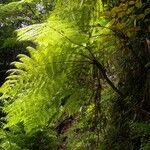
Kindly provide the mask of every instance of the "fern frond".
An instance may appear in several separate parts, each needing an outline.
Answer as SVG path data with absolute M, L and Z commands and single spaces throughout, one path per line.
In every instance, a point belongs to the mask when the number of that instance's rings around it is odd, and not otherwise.
M 91 42 L 89 38 L 89 33 L 85 33 L 86 27 L 90 28 L 89 26 L 93 13 L 90 4 L 97 2 L 91 0 L 85 1 L 82 5 L 80 1 L 68 1 L 72 4 L 66 6 L 66 3 L 64 6 L 64 1 L 60 0 L 54 11 L 48 19 L 46 23 L 38 24 L 29 26 L 18 30 L 17 32 L 20 40 L 31 40 L 37 44 L 36 49 L 32 48 L 27 48 L 29 49 L 30 57 L 22 54 L 18 56 L 19 61 L 11 63 L 16 69 L 10 71 L 10 75 L 5 83 L 2 87 L 3 95 L 7 97 L 11 97 L 11 103 L 5 107 L 5 112 L 8 114 L 6 118 L 8 122 L 5 127 L 10 127 L 19 123 L 23 122 L 24 125 L 27 132 L 31 132 L 31 131 L 46 125 L 47 125 L 51 119 L 51 124 L 55 123 L 55 118 L 59 117 L 64 111 L 69 114 L 73 114 L 80 111 L 85 99 L 87 99 L 90 95 L 88 82 L 91 78 L 87 76 L 87 80 L 83 85 L 82 81 L 77 82 L 78 74 L 74 73 L 77 69 L 79 73 L 80 72 L 85 69 L 82 68 L 83 64 L 82 60 L 85 60 L 84 56 L 80 55 L 83 53 L 88 55 L 89 53 L 86 48 L 86 45 Z M 81 13 L 86 7 L 91 15 L 89 16 L 84 16 L 85 14 Z M 71 95 L 67 99 L 66 103 L 62 105 L 62 97 L 68 96 L 66 95 Z M 91 67 L 88 62 L 87 64 L 84 64 L 87 70 L 91 70 Z M 76 24 L 83 19 L 84 22 L 81 22 L 82 27 Z M 63 5 L 62 12 L 59 12 L 60 6 Z M 74 64 L 74 61 L 79 63 Z M 66 17 L 64 18 L 64 14 L 65 13 Z M 79 19 L 75 18 L 78 16 Z M 73 6 L 73 8 L 69 6 Z M 76 11 L 75 13 L 74 8 Z

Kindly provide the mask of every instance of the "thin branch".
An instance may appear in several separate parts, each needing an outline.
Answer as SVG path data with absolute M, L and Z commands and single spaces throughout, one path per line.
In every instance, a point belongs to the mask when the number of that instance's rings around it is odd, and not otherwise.
M 103 76 L 106 81 L 114 91 L 120 95 L 122 98 L 124 96 L 122 92 L 118 89 L 108 77 L 106 74 L 106 69 L 95 59 L 93 60 L 97 67 L 101 72 Z
M 116 34 L 101 34 L 92 36 L 91 35 L 92 39 L 94 37 L 102 37 L 105 36 L 103 37 L 108 36 L 114 36 Z
M 86 48 L 87 48 L 87 47 L 81 44 L 77 43 L 73 41 L 65 35 L 60 31 L 59 31 L 56 29 L 52 27 L 49 27 L 58 33 L 66 39 L 73 44 L 78 45 L 76 46 L 80 46 Z
M 103 76 L 106 81 L 115 92 L 117 93 L 122 97 L 123 97 L 123 93 L 118 89 L 108 77 L 106 74 L 106 70 L 102 64 L 98 61 L 97 60 L 94 55 L 91 51 L 90 48 L 87 48 L 93 59 L 93 62 L 101 72 Z

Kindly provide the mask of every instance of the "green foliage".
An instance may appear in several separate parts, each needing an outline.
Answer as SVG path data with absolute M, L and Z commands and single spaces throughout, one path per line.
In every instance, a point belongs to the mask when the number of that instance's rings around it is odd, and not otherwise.
M 45 19 L 42 24 L 40 19 L 35 23 L 32 19 L 30 20 L 33 25 L 23 24 L 23 28 L 16 29 L 17 39 L 18 42 L 31 41 L 35 44 L 34 48 L 30 46 L 27 49 L 29 55 L 19 54 L 16 61 L 12 62 L 13 69 L 8 70 L 9 74 L 5 82 L 0 89 L 2 94 L 1 98 L 4 102 L 4 111 L 6 114 L 4 126 L 1 132 L 1 147 L 7 150 L 12 149 L 16 150 L 41 149 L 47 150 L 65 147 L 69 150 L 90 149 L 119 149 L 135 147 L 134 140 L 140 139 L 141 143 L 138 149 L 149 149 L 149 140 L 145 137 L 149 131 L 149 125 L 144 122 L 135 123 L 136 110 L 134 110 L 140 98 L 143 96 L 140 91 L 143 91 L 144 84 L 140 85 L 135 83 L 140 76 L 141 70 L 140 66 L 132 53 L 136 46 L 132 48 L 131 43 L 139 31 L 145 31 L 141 25 L 142 20 L 146 20 L 149 13 L 149 8 L 145 8 L 146 4 L 139 1 L 114 1 L 112 9 L 108 12 L 102 12 L 102 2 L 97 0 L 90 0 L 76 1 L 70 0 L 66 1 L 62 0 L 52 1 L 52 11 L 48 12 L 43 10 L 51 5 L 47 1 L 40 2 L 36 1 L 22 1 L 5 4 L 0 5 L 1 9 L 2 17 L 25 10 L 29 4 L 30 11 L 34 14 L 35 19 L 39 19 L 39 12 L 44 14 L 42 19 Z M 6 39 L 4 45 L 5 47 L 14 42 L 12 39 Z M 44 7 L 41 12 L 38 8 L 30 9 L 30 4 L 33 6 Z M 137 57 L 141 59 L 141 52 L 137 53 Z M 144 25 L 147 27 L 147 21 Z M 120 92 L 115 94 L 116 90 Z M 67 119 L 68 116 L 73 119 Z M 109 84 L 112 88 L 110 90 Z
M 10 76 L 8 76 L 7 80 L 1 89 L 3 91 L 4 97 L 8 97 L 13 103 L 7 106 L 4 110 L 8 113 L 7 117 L 8 123 L 5 127 L 9 127 L 23 121 L 26 131 L 29 132 L 33 129 L 46 125 L 49 120 L 54 114 L 59 113 L 60 109 L 60 98 L 62 97 L 61 93 L 66 93 L 69 89 L 69 94 L 71 94 L 71 99 L 77 99 L 73 101 L 77 101 L 81 99 L 77 89 L 84 92 L 88 87 L 83 87 L 69 81 L 68 82 L 68 77 L 72 70 L 73 65 L 74 61 L 80 62 L 82 58 L 79 54 L 86 50 L 86 48 L 83 44 L 88 42 L 87 35 L 72 24 L 68 22 L 57 17 L 54 10 L 54 15 L 51 15 L 49 21 L 44 24 L 35 25 L 23 28 L 19 31 L 19 36 L 21 40 L 33 40 L 38 43 L 36 50 L 30 48 L 30 52 L 31 58 L 24 55 L 19 55 L 19 62 L 15 62 L 13 63 L 17 69 L 10 70 Z M 86 99 L 84 95 L 82 99 Z M 69 104 L 67 102 L 66 106 Z M 75 4 L 75 8 L 77 7 Z M 70 110 L 70 108 L 66 108 Z
M 43 148 L 41 149 L 50 150 L 48 149 L 56 150 L 58 145 L 57 140 L 56 133 L 50 129 L 49 130 L 41 129 L 31 134 L 25 134 L 24 130 L 22 125 L 21 124 L 18 126 L 13 126 L 9 131 L 3 130 L 2 129 L 0 134 L 1 142 L 1 148 L 8 150 L 10 149 L 19 150 L 32 150 L 36 149 L 37 150 Z

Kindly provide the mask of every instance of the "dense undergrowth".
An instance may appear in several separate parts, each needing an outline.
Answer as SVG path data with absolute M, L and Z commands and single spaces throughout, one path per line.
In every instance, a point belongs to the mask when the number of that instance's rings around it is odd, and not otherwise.
M 8 71 L 6 79 L 0 89 L 1 95 L 1 118 L 0 141 L 0 148 L 6 150 L 106 150 L 150 150 L 150 144 L 150 61 L 150 4 L 149 0 L 109 0 L 105 1 L 95 0 L 45 0 L 41 1 L 35 0 L 25 0 L 23 1 L 11 1 L 1 2 L 0 7 L 0 30 L 2 33 L 3 40 L 0 40 L 2 51 L 8 50 L 8 54 L 13 49 L 17 49 L 16 53 L 17 57 L 12 59 L 12 67 Z M 5 35 L 6 29 L 11 29 L 7 36 Z M 12 27 L 12 22 L 17 24 Z M 20 49 L 22 49 L 23 54 L 20 54 Z M 26 47 L 27 51 L 23 51 Z M 19 51 L 17 48 L 19 44 Z

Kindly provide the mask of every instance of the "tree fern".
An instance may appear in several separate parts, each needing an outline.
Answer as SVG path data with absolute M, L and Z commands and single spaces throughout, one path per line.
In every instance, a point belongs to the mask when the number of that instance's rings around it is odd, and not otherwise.
M 110 23 L 100 16 L 102 12 L 102 3 L 96 0 L 78 1 L 75 2 L 71 0 L 66 1 L 58 0 L 53 11 L 44 23 L 31 25 L 20 29 L 16 31 L 18 36 L 18 41 L 34 41 L 36 48 L 27 47 L 29 56 L 24 55 L 22 54 L 18 55 L 18 61 L 13 62 L 12 64 L 15 68 L 8 71 L 9 75 L 6 81 L 1 88 L 3 95 L 0 99 L 7 99 L 4 110 L 7 114 L 6 118 L 7 124 L 3 127 L 10 128 L 21 123 L 23 123 L 25 130 L 27 134 L 33 133 L 45 127 L 54 127 L 57 123 L 60 117 L 67 115 L 73 115 L 85 111 L 85 114 L 79 116 L 83 119 L 79 124 L 79 128 L 81 123 L 88 122 L 87 117 L 92 118 L 91 124 L 86 126 L 88 127 L 93 125 L 95 121 L 95 126 L 98 126 L 96 121 L 94 120 L 95 116 L 96 105 L 95 101 L 96 97 L 96 93 L 101 91 L 97 87 L 97 80 L 103 80 L 103 75 L 99 78 L 96 76 L 100 76 L 100 72 L 96 68 L 94 62 L 105 66 L 116 48 L 113 32 L 109 27 Z M 78 140 L 74 142 L 74 144 L 78 143 L 82 147 L 84 142 L 87 144 L 84 148 L 88 147 L 88 140 L 93 140 L 98 137 L 93 130 L 92 132 L 86 134 L 80 133 L 79 137 L 84 138 L 82 144 Z M 97 100 L 101 103 L 100 99 Z M 89 114 L 89 109 L 91 110 Z
M 90 60 L 83 57 L 81 54 L 85 55 L 89 53 L 86 48 L 87 43 L 89 43 L 89 34 L 90 33 L 86 34 L 85 29 L 90 28 L 92 18 L 94 13 L 98 13 L 98 11 L 92 10 L 91 11 L 91 7 L 97 6 L 99 2 L 89 0 L 89 1 L 78 2 L 69 1 L 65 2 L 61 1 L 57 2 L 55 9 L 52 15 L 51 15 L 46 23 L 29 26 L 18 30 L 19 40 L 32 40 L 38 45 L 36 49 L 29 48 L 30 57 L 23 55 L 19 55 L 19 61 L 13 63 L 17 69 L 9 70 L 11 72 L 1 90 L 4 94 L 3 97 L 9 97 L 10 101 L 11 101 L 5 109 L 8 114 L 7 117 L 8 123 L 5 127 L 9 127 L 23 121 L 26 131 L 30 132 L 33 129 L 45 126 L 54 114 L 58 114 L 64 111 L 60 109 L 61 99 L 62 95 L 68 91 L 68 94 L 72 94 L 71 95 L 65 107 L 70 111 L 74 106 L 69 105 L 73 102 L 75 103 L 79 101 L 79 105 L 77 105 L 76 111 L 78 111 L 83 102 L 90 95 L 84 95 L 85 91 L 87 91 L 89 87 L 87 86 L 81 85 L 69 80 L 69 77 L 72 76 L 72 72 L 74 67 L 74 62 L 77 63 L 82 64 L 82 60 L 87 63 L 86 68 L 89 68 L 89 74 L 90 72 Z M 89 14 L 85 16 L 85 10 L 88 10 Z M 60 11 L 60 5 L 65 7 Z M 81 21 L 78 27 L 77 24 Z M 78 20 L 79 17 L 82 20 Z M 82 18 L 83 16 L 87 18 Z M 67 22 L 70 20 L 70 23 Z M 79 91 L 81 94 L 80 96 Z

